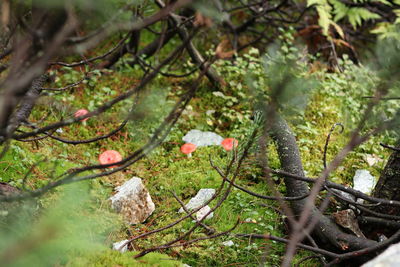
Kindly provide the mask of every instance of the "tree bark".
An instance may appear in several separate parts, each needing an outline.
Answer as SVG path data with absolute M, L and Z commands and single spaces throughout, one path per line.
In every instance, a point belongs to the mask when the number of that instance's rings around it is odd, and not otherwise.
M 400 200 L 400 151 L 393 151 L 378 181 L 373 193 L 374 197 L 387 199 L 392 200 Z M 386 214 L 391 215 L 398 215 L 400 211 L 400 207 L 382 205 L 374 208 L 375 211 Z M 396 148 L 400 146 L 400 142 L 398 139 Z

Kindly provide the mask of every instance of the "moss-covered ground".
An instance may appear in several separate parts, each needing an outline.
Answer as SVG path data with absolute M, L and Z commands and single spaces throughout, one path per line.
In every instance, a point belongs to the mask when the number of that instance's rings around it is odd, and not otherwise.
M 55 205 L 63 196 L 65 189 L 59 188 L 39 198 L 40 215 L 33 217 L 32 231 L 38 231 L 46 223 L 41 217 L 52 209 L 58 217 L 48 225 L 63 224 L 74 239 L 73 245 L 60 245 L 60 250 L 44 248 L 41 255 L 52 253 L 63 255 L 57 265 L 78 266 L 178 266 L 181 262 L 194 266 L 259 266 L 262 262 L 266 266 L 277 266 L 284 254 L 285 246 L 274 241 L 264 240 L 253 240 L 224 236 L 216 239 L 201 241 L 190 246 L 170 249 L 135 260 L 132 255 L 145 248 L 171 241 L 194 225 L 190 219 L 172 228 L 133 243 L 134 252 L 121 254 L 110 249 L 111 243 L 167 225 L 183 215 L 176 213 L 180 206 L 170 191 L 175 192 L 185 203 L 202 188 L 218 188 L 222 180 L 216 171 L 210 166 L 209 157 L 219 166 L 226 166 L 230 155 L 219 146 L 200 148 L 189 158 L 181 153 L 182 137 L 191 129 L 214 131 L 225 137 L 233 137 L 244 143 L 253 124 L 252 115 L 260 94 L 267 94 L 272 78 L 263 62 L 268 61 L 254 49 L 233 61 L 218 61 L 215 66 L 225 80 L 226 86 L 220 89 L 214 88 L 204 79 L 199 90 L 165 141 L 151 153 L 122 172 L 95 180 L 79 184 L 84 190 L 59 206 Z M 68 169 L 97 163 L 99 154 L 105 150 L 113 149 L 125 156 L 139 148 L 148 138 L 179 97 L 196 77 L 191 76 L 183 79 L 158 77 L 136 101 L 127 100 L 112 108 L 100 116 L 63 128 L 59 135 L 66 139 L 76 140 L 90 138 L 104 134 L 117 127 L 132 107 L 136 108 L 132 119 L 123 130 L 110 138 L 91 144 L 67 145 L 48 138 L 33 142 L 12 142 L 9 152 L 0 160 L 0 182 L 6 182 L 18 187 L 22 185 L 24 174 L 37 163 L 26 183 L 28 189 L 34 189 L 46 184 L 53 172 L 57 175 Z M 363 66 L 356 66 L 346 59 L 342 63 L 345 72 L 329 73 L 323 69 L 315 71 L 311 65 L 304 63 L 296 75 L 302 79 L 315 81 L 306 93 L 308 98 L 305 106 L 296 112 L 287 115 L 297 139 L 306 173 L 311 177 L 317 176 L 323 168 L 322 154 L 326 138 L 332 125 L 338 122 L 343 123 L 345 130 L 341 135 L 336 130 L 332 136 L 327 155 L 328 161 L 345 145 L 368 100 L 361 97 L 371 93 L 378 80 L 377 74 Z M 76 110 L 83 108 L 91 110 L 137 84 L 143 73 L 139 68 L 132 68 L 121 63 L 114 70 L 95 71 L 87 81 L 66 93 L 53 93 L 41 98 L 30 118 L 32 122 L 50 123 L 73 115 Z M 207 223 L 220 232 L 230 228 L 239 220 L 241 224 L 232 233 L 268 233 L 283 237 L 287 236 L 286 222 L 275 201 L 264 201 L 234 189 L 228 198 Z M 156 205 L 156 210 L 143 224 L 128 225 L 109 208 L 110 204 L 108 200 L 115 186 L 120 185 L 134 175 L 142 178 Z M 350 185 L 356 169 L 368 169 L 377 178 L 389 154 L 378 143 L 391 140 L 388 133 L 382 133 L 351 152 L 340 167 L 329 177 L 332 181 Z M 242 169 L 237 178 L 238 184 L 258 193 L 268 195 L 271 191 L 263 180 L 254 151 L 245 161 Z M 76 81 L 83 74 L 80 69 L 59 68 L 52 71 L 57 78 L 50 86 L 60 86 Z M 278 157 L 271 143 L 269 159 L 271 168 L 279 168 Z M 381 108 L 390 116 L 395 106 L 392 102 Z M 69 203 L 88 193 L 81 206 Z M 190 239 L 205 236 L 200 228 L 190 235 Z M 368 156 L 380 159 L 372 167 L 366 161 Z M 294 262 L 310 254 L 300 250 Z M 62 224 L 69 218 L 81 227 L 68 227 L 71 223 Z M 235 244 L 231 247 L 223 246 L 222 241 L 232 240 Z M 283 184 L 276 178 L 277 187 L 280 191 L 285 192 Z M 308 262 L 306 266 L 317 266 L 318 262 Z M 282 55 L 288 57 L 297 54 L 293 52 Z M 86 244 L 80 241 L 85 235 Z M 44 238 L 40 243 L 48 242 Z

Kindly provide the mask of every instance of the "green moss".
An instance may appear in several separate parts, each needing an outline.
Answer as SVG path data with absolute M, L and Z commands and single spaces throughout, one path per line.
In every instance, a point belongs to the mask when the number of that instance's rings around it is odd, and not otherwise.
M 117 251 L 111 250 L 104 250 L 82 257 L 78 257 L 69 262 L 66 266 L 69 267 L 101 267 L 105 266 L 136 267 L 179 267 L 184 265 L 179 261 L 175 260 L 168 256 L 164 254 L 156 253 L 150 253 L 145 256 L 138 259 L 133 258 L 137 252 L 131 252 L 121 253 Z

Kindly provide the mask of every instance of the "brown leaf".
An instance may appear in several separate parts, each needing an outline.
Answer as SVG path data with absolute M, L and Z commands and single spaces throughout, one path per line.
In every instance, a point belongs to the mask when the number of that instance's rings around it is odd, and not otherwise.
M 345 41 L 340 39 L 333 39 L 334 44 L 339 47 L 346 47 L 352 49 L 350 50 L 354 50 L 354 47 L 352 45 Z
M 226 40 L 221 41 L 218 45 L 215 51 L 215 55 L 220 59 L 230 58 L 234 55 L 236 51 L 235 50 L 231 50 L 227 51 L 226 50 L 231 47 L 230 46 L 229 40 L 228 40 L 224 39 Z
M 199 12 L 196 12 L 195 16 L 194 25 L 194 26 L 199 27 L 208 27 L 208 28 L 212 26 L 212 20 L 208 17 L 205 16 Z

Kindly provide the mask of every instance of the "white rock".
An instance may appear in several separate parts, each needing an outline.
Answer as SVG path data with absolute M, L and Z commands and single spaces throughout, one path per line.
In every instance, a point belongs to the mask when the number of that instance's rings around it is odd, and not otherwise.
M 375 179 L 370 173 L 368 170 L 357 170 L 353 179 L 354 186 L 352 187 L 356 190 L 358 190 L 366 194 L 370 194 L 372 191 L 375 185 Z
M 193 267 L 187 264 L 183 264 L 182 267 Z
M 123 245 L 129 240 L 124 240 L 117 242 L 113 243 L 113 250 L 116 250 L 121 252 L 122 253 L 126 252 L 128 250 L 128 246 L 126 245 L 128 245 L 127 243 L 124 247 Z
M 396 267 L 400 266 L 400 243 L 399 243 L 392 245 L 388 248 L 382 253 L 370 261 L 361 266 L 364 267 Z
M 206 214 L 212 209 L 207 205 L 205 206 L 199 210 L 196 214 L 196 218 L 199 222 L 205 215 L 206 217 Z M 213 216 L 213 212 L 212 212 L 204 219 L 208 220 L 206 219 L 211 219 Z
M 201 206 L 211 199 L 215 193 L 215 189 L 200 189 L 196 195 L 196 196 L 191 199 L 190 200 L 185 206 L 188 210 L 192 210 L 197 208 Z M 181 213 L 184 212 L 183 208 L 180 208 L 179 212 Z
M 224 242 L 222 242 L 222 245 L 229 247 L 230 247 L 234 245 L 234 242 L 230 240 Z
M 217 134 L 213 132 L 203 132 L 199 130 L 190 130 L 182 139 L 184 142 L 189 143 L 195 144 L 197 147 L 206 146 L 216 145 L 220 145 L 224 138 Z
M 144 186 L 141 179 L 137 177 L 133 177 L 122 185 L 117 187 L 116 188 L 117 193 L 110 198 L 113 207 L 117 212 L 121 213 L 128 222 L 128 223 L 135 224 L 140 223 L 144 221 L 152 214 L 155 209 L 155 206 L 148 191 Z

